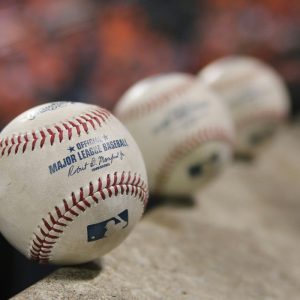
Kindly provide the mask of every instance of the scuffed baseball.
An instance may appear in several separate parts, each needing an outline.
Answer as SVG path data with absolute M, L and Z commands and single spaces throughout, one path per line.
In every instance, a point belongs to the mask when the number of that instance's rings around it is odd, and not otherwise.
M 226 108 L 215 94 L 207 88 L 195 83 L 194 77 L 181 73 L 171 73 L 147 78 L 137 83 L 126 92 L 116 106 L 115 113 L 130 131 L 139 145 L 145 160 L 148 174 L 150 191 L 154 194 L 164 195 L 191 196 L 194 192 L 219 173 L 231 158 L 234 133 L 232 121 Z
M 84 263 L 103 255 L 121 243 L 131 231 L 142 215 L 147 199 L 147 179 L 143 159 L 136 143 L 123 125 L 109 112 L 97 106 L 80 103 L 64 102 L 53 102 L 30 109 L 19 116 L 6 126 L 0 135 L 0 226 L 2 234 L 10 243 L 26 256 L 40 263 L 71 264 Z
M 237 154 L 255 157 L 271 139 L 277 128 L 287 117 L 289 110 L 289 98 L 287 90 L 283 80 L 278 73 L 269 66 L 261 61 L 255 58 L 244 56 L 232 56 L 214 61 L 198 73 L 198 80 L 202 83 L 206 84 L 219 94 L 230 110 L 233 118 L 237 133 L 236 150 Z

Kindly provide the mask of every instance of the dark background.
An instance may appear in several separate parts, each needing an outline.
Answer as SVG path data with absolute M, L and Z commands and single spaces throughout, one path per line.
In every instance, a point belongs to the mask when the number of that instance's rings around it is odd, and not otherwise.
M 257 56 L 274 66 L 285 79 L 291 93 L 294 116 L 300 109 L 299 100 L 300 80 L 300 2 L 296 0 L 251 0 L 209 0 L 205 1 L 195 0 L 168 1 L 150 0 L 128 1 L 64 0 L 1 0 L 0 5 L 0 129 L 14 117 L 31 106 L 50 101 L 66 100 L 96 103 L 107 108 L 111 109 L 125 90 L 137 81 L 147 76 L 163 72 L 180 71 L 196 74 L 203 66 L 217 58 L 232 54 L 247 54 Z M 30 285 L 56 268 L 36 265 L 28 261 L 9 246 L 0 235 L 1 266 L 0 299 L 5 299 Z

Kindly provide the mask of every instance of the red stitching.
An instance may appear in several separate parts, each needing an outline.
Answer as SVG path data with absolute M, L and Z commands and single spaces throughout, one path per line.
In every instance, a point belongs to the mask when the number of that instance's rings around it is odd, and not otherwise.
M 190 87 L 193 83 L 192 79 L 189 80 L 189 81 L 181 84 L 169 90 L 164 92 L 159 95 L 156 95 L 149 99 L 143 102 L 142 104 L 136 105 L 118 114 L 121 120 L 124 121 L 130 120 L 136 118 L 138 118 L 158 108 L 162 105 L 164 105 L 172 100 L 176 97 L 178 97 L 185 93 Z
M 156 182 L 155 187 L 156 193 L 159 192 L 162 187 L 168 179 L 176 162 L 177 161 L 188 154 L 198 146 L 204 142 L 214 140 L 225 141 L 229 144 L 234 145 L 234 137 L 229 135 L 223 128 L 211 127 L 207 127 L 209 128 L 202 129 L 193 135 L 189 137 L 184 141 L 177 144 L 171 151 L 163 161 L 163 163 L 160 168 L 156 177 Z
M 10 153 L 14 144 L 15 144 L 15 140 L 14 137 L 15 139 L 14 135 L 11 139 L 11 145 L 8 150 L 8 153 Z
M 46 135 L 44 131 L 42 130 L 40 130 L 41 138 L 40 147 L 41 149 L 44 145 L 46 140 Z M 17 152 L 18 151 L 14 152 L 17 153 Z M 21 144 L 21 141 L 20 142 Z
M 80 136 L 83 132 L 88 133 L 91 129 L 95 130 L 97 124 L 100 128 L 106 121 L 110 117 L 110 113 L 104 109 L 96 109 L 96 110 L 85 113 L 84 114 L 74 118 L 73 120 L 66 120 L 59 124 L 54 124 L 49 128 L 45 128 L 26 133 L 14 134 L 12 136 L 6 137 L 0 139 L 0 159 L 4 156 L 9 156 L 12 154 L 18 154 L 21 149 L 23 154 L 27 149 L 33 151 L 39 147 L 40 149 L 44 147 L 47 139 L 49 140 L 51 147 L 57 139 L 60 144 L 67 137 L 70 141 L 74 135 Z M 30 144 L 30 147 L 27 145 Z
M 121 175 L 116 172 L 112 175 L 108 174 L 104 182 L 99 177 L 96 184 L 90 183 L 86 192 L 82 187 L 80 188 L 77 197 L 74 192 L 72 192 L 69 200 L 63 199 L 61 207 L 56 206 L 52 212 L 49 212 L 47 216 L 43 218 L 40 224 L 34 233 L 29 250 L 29 254 L 32 260 L 34 260 L 40 263 L 48 263 L 51 258 L 51 254 L 52 250 L 60 236 L 64 232 L 64 228 L 68 226 L 70 222 L 73 222 L 75 217 L 78 217 L 80 213 L 91 207 L 93 203 L 99 203 L 99 201 L 105 201 L 107 198 L 106 193 L 110 197 L 125 193 L 125 187 L 128 194 L 131 189 L 131 195 L 133 195 L 141 201 L 145 207 L 148 197 L 148 191 L 146 183 L 142 180 L 140 176 L 136 174 L 132 177 L 130 172 L 123 171 Z M 111 176 L 113 176 L 113 181 L 112 183 Z M 128 181 L 125 182 L 126 176 Z M 136 178 L 138 180 L 135 184 Z M 75 211 L 77 207 L 77 212 Z
M 23 146 L 23 153 L 26 151 L 27 145 L 29 141 L 28 136 L 27 132 L 26 134 L 25 132 L 24 138 L 25 142 Z

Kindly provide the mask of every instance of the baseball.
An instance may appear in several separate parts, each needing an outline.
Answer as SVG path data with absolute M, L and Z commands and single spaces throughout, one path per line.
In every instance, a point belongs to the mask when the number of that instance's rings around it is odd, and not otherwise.
M 221 96 L 231 112 L 237 132 L 236 149 L 237 154 L 253 157 L 258 154 L 271 139 L 279 124 L 287 117 L 289 109 L 289 99 L 287 91 L 283 81 L 277 73 L 270 67 L 264 63 L 254 58 L 239 56 L 234 57 L 229 57 L 215 61 L 203 69 L 199 74 L 200 82 L 204 83 L 211 87 Z
M 194 77 L 181 73 L 172 73 L 148 78 L 137 83 L 126 92 L 120 100 L 115 110 L 116 114 L 128 128 L 136 140 L 143 154 L 148 173 L 150 191 L 154 194 L 165 195 L 190 196 L 200 187 L 216 175 L 231 158 L 232 150 L 232 143 L 234 134 L 232 122 L 228 112 L 216 95 L 204 86 L 194 84 Z
M 131 231 L 142 215 L 147 199 L 147 179 L 144 163 L 140 152 L 132 137 L 121 123 L 107 111 L 97 106 L 80 103 L 64 102 L 53 102 L 33 108 L 20 115 L 5 127 L 0 136 L 0 202 L 1 206 L 0 215 L 1 232 L 9 242 L 27 257 L 40 263 L 69 264 L 83 263 L 94 259 L 108 252 L 122 242 Z

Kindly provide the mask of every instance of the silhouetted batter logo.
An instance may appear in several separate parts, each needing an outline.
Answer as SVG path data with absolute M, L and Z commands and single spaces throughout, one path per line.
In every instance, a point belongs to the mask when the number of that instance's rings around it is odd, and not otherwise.
M 274 134 L 274 128 L 268 128 L 263 131 L 259 132 L 257 132 L 253 133 L 249 138 L 249 144 L 253 145 L 254 146 L 259 145 L 271 138 Z
M 94 241 L 108 237 L 115 232 L 125 228 L 128 226 L 128 209 L 126 209 L 116 216 L 102 222 L 96 224 L 92 224 L 87 226 L 87 236 L 88 242 L 90 242 Z
M 202 162 L 196 163 L 193 165 L 189 167 L 188 172 L 191 177 L 200 177 L 205 174 L 205 170 L 209 167 L 214 168 L 219 164 L 219 155 L 216 153 L 214 153 L 204 161 Z

